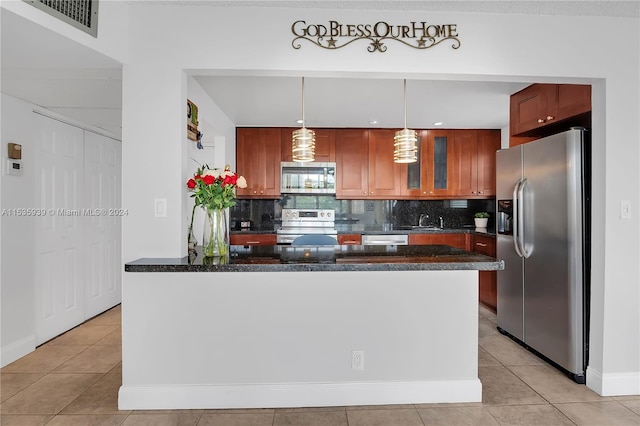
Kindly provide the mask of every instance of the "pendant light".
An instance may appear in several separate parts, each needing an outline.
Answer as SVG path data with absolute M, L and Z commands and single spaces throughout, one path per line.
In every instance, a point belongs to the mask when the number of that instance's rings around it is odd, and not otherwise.
M 417 161 L 417 132 L 414 130 L 409 130 L 406 123 L 407 119 L 406 84 L 406 78 L 404 81 L 404 129 L 396 132 L 394 139 L 394 163 L 413 163 Z
M 302 128 L 295 130 L 292 134 L 292 156 L 294 162 L 310 162 L 314 161 L 315 149 L 315 132 L 305 128 L 304 111 L 304 77 L 302 77 Z

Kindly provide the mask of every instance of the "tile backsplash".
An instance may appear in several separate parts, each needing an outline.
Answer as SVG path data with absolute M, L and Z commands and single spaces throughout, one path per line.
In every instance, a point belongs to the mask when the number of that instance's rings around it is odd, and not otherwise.
M 495 200 L 337 200 L 333 195 L 285 195 L 281 199 L 273 200 L 238 199 L 236 206 L 230 209 L 231 229 L 240 229 L 241 222 L 250 222 L 252 229 L 261 230 L 277 229 L 280 225 L 282 208 L 321 208 L 334 209 L 336 213 L 336 227 L 349 225 L 355 229 L 362 227 L 372 227 L 390 224 L 394 227 L 417 225 L 421 214 L 428 215 L 427 224 L 439 226 L 439 217 L 442 217 L 445 228 L 461 228 L 474 225 L 473 217 L 477 211 L 487 211 L 491 215 L 490 224 L 494 216 L 495 208 Z

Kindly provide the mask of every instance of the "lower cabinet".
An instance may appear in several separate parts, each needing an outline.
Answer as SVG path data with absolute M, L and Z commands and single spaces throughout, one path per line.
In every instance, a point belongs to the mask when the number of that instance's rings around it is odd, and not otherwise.
M 230 245 L 243 245 L 247 246 L 258 245 L 277 245 L 277 238 L 276 234 L 230 234 Z
M 362 241 L 361 234 L 338 234 L 337 236 L 338 244 L 343 245 L 361 245 Z
M 497 271 L 479 271 L 479 302 L 496 312 L 497 308 Z M 493 257 L 496 257 L 496 247 L 495 238 L 479 235 L 473 235 L 473 244 L 472 251 Z
M 423 234 L 409 234 L 408 239 L 409 245 L 447 245 L 465 250 L 469 250 L 468 238 L 470 234 L 459 233 L 461 234 L 451 233 L 427 233 Z

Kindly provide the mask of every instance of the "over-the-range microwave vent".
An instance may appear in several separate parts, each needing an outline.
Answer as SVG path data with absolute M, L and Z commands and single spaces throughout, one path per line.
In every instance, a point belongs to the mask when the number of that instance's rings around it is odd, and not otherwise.
M 97 38 L 98 12 L 98 0 L 24 0 L 24 1 L 65 22 Z

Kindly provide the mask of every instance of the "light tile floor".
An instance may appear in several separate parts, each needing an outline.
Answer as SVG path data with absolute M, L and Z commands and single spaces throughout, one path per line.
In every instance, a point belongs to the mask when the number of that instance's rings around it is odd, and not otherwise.
M 539 359 L 496 331 L 496 316 L 483 306 L 479 306 L 479 375 L 483 385 L 483 402 L 464 404 L 431 404 L 281 409 L 223 410 L 129 411 L 117 410 L 117 394 L 121 381 L 121 306 L 117 306 L 43 345 L 35 351 L 0 370 L 0 424 L 4 426 L 19 425 L 73 426 L 112 425 L 184 426 L 188 425 L 209 426 L 263 425 L 274 426 L 328 426 L 499 425 L 640 425 L 640 396 L 622 397 L 601 397 L 583 385 L 577 385 Z

